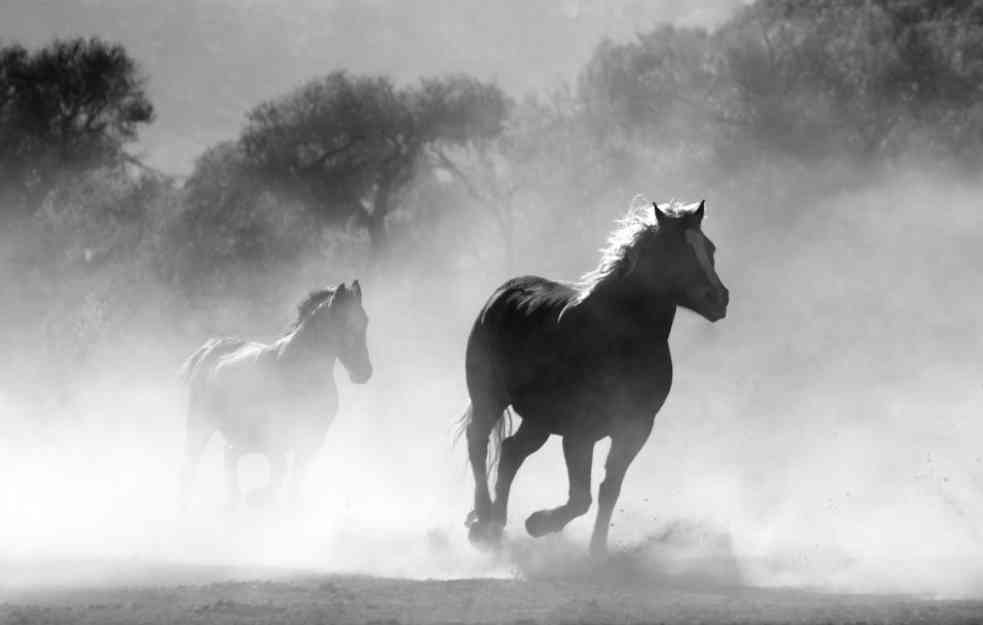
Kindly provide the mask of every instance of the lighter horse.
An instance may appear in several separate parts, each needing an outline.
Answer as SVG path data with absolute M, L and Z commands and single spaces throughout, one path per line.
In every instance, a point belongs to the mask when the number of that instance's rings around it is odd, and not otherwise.
M 371 377 L 372 369 L 366 342 L 368 318 L 361 304 L 362 291 L 356 280 L 350 289 L 344 286 L 312 292 L 299 306 L 297 319 L 283 336 L 270 345 L 236 338 L 212 338 L 188 358 L 180 372 L 189 386 L 185 462 L 182 474 L 182 502 L 186 503 L 194 473 L 206 444 L 215 432 L 220 432 L 225 440 L 225 467 L 229 506 L 236 505 L 239 498 L 238 467 L 240 458 L 248 452 L 267 455 L 271 469 L 268 488 L 258 491 L 257 502 L 272 500 L 286 479 L 288 458 L 292 455 L 289 496 L 296 499 L 304 472 L 323 442 L 338 409 L 338 395 L 333 373 L 335 361 L 340 359 L 354 383 L 365 383 Z

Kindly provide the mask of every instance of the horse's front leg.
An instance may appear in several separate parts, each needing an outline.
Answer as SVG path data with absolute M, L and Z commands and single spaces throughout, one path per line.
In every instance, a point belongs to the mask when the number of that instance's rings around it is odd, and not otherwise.
M 591 503 L 590 483 L 593 449 L 595 441 L 590 438 L 567 435 L 563 439 L 563 450 L 568 472 L 569 490 L 567 503 L 559 507 L 535 512 L 526 519 L 526 527 L 529 534 L 536 537 L 561 530 L 573 519 L 583 515 L 589 510 Z
M 186 510 L 189 504 L 192 485 L 201 456 L 209 440 L 214 432 L 214 428 L 191 408 L 187 421 L 184 464 L 181 470 L 179 491 L 179 506 L 181 510 Z
M 613 433 L 611 445 L 605 465 L 605 477 L 599 488 L 598 499 L 598 510 L 590 546 L 591 556 L 600 557 L 606 555 L 609 530 L 614 506 L 619 496 L 626 471 L 648 438 L 652 425 L 651 421 L 646 424 L 635 427 L 624 427 Z
M 523 420 L 515 434 L 505 439 L 502 443 L 495 487 L 495 499 L 492 505 L 491 514 L 491 521 L 504 527 L 507 521 L 507 507 L 511 487 L 518 470 L 527 457 L 542 447 L 549 438 L 549 431 L 533 424 L 527 420 Z
M 295 447 L 288 480 L 286 493 L 288 505 L 297 508 L 302 504 L 302 492 L 305 478 L 310 464 L 323 444 L 323 436 L 316 436 L 298 443 Z
M 265 488 L 259 489 L 253 493 L 250 493 L 251 505 L 260 506 L 265 506 L 270 504 L 276 500 L 277 493 L 281 491 L 286 476 L 287 462 L 287 455 L 285 450 L 279 449 L 267 452 L 267 457 L 269 465 L 269 483 Z

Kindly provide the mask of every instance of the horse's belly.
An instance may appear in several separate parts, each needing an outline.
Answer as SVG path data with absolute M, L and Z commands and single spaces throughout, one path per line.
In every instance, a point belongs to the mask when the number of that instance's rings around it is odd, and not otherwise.
M 332 421 L 331 417 L 318 419 L 306 417 L 281 415 L 277 416 L 271 414 L 262 418 L 249 417 L 238 419 L 234 418 L 226 419 L 219 429 L 228 444 L 235 448 L 251 452 L 264 452 L 277 449 L 286 450 L 294 449 L 300 446 L 319 446 L 323 441 Z
M 291 449 L 303 444 L 313 444 L 323 439 L 337 412 L 337 399 L 333 396 L 319 397 L 316 401 L 289 396 L 252 393 L 241 395 L 226 396 L 214 404 L 210 413 L 210 419 L 230 446 L 246 451 L 263 452 L 275 449 Z
M 668 356 L 638 369 L 611 373 L 585 368 L 578 370 L 554 370 L 543 374 L 511 392 L 512 405 L 516 412 L 525 419 L 529 419 L 559 435 L 570 433 L 585 434 L 598 438 L 607 436 L 614 420 L 626 418 L 651 418 L 661 407 L 668 395 L 671 385 L 672 369 Z
M 275 448 L 281 444 L 271 414 L 257 411 L 240 411 L 238 412 L 225 412 L 219 416 L 218 429 L 229 446 L 245 451 L 260 452 Z

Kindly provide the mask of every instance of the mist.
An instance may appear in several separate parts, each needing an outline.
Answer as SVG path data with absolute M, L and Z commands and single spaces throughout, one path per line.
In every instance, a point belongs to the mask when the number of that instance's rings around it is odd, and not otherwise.
M 983 595 L 983 481 L 981 356 L 978 273 L 983 264 L 983 237 L 977 214 L 983 186 L 944 161 L 917 154 L 859 172 L 830 159 L 803 169 L 778 154 L 723 181 L 700 160 L 638 162 L 586 204 L 572 208 L 564 194 L 538 192 L 520 200 L 514 257 L 504 263 L 491 218 L 476 207 L 439 213 L 395 249 L 396 260 L 380 269 L 368 260 L 364 236 L 347 232 L 270 269 L 234 268 L 232 286 L 185 304 L 175 283 L 140 273 L 138 299 L 153 304 L 102 333 L 76 362 L 61 361 L 73 393 L 62 400 L 39 342 L 59 300 L 70 303 L 55 319 L 73 319 L 71 306 L 88 299 L 57 296 L 103 288 L 74 269 L 50 276 L 44 287 L 54 294 L 41 310 L 20 297 L 6 298 L 4 345 L 15 354 L 5 383 L 0 383 L 0 591 L 57 585 L 125 583 L 142 570 L 151 581 L 161 563 L 199 566 L 205 577 L 247 577 L 258 570 L 337 572 L 411 578 L 564 576 L 587 571 L 586 550 L 594 509 L 560 534 L 533 542 L 521 524 L 532 511 L 563 502 L 568 486 L 556 437 L 524 463 L 513 489 L 505 553 L 487 554 L 469 546 L 463 524 L 473 490 L 464 444 L 454 444 L 456 422 L 468 404 L 462 357 L 470 325 L 491 291 L 511 275 L 534 274 L 572 281 L 596 266 L 599 248 L 637 192 L 653 200 L 708 200 L 704 231 L 717 245 L 717 270 L 733 295 L 727 319 L 713 325 L 681 310 L 671 335 L 675 383 L 647 445 L 629 471 L 614 518 L 612 571 L 655 584 L 795 587 L 839 592 L 971 597 Z M 182 360 L 211 335 L 238 335 L 270 341 L 293 319 L 295 306 L 309 290 L 358 278 L 364 286 L 374 376 L 366 386 L 353 385 L 337 365 L 341 409 L 305 482 L 301 507 L 225 510 L 220 437 L 211 441 L 200 467 L 189 511 L 177 508 L 186 395 L 175 374 Z M 626 25 L 666 19 L 715 26 L 732 7 L 687 10 L 664 3 L 629 21 L 614 9 L 599 23 L 577 17 L 601 8 L 575 2 L 567 8 L 581 35 L 570 37 L 557 25 L 540 60 L 529 65 L 478 40 L 455 57 L 440 54 L 446 44 L 410 45 L 354 50 L 351 41 L 333 42 L 347 53 L 335 62 L 352 70 L 386 72 L 402 79 L 453 70 L 492 76 L 517 94 L 552 80 L 552 60 L 564 57 L 556 72 L 567 80 L 588 58 L 603 34 L 626 37 Z M 184 172 L 203 146 L 235 134 L 245 109 L 319 71 L 314 67 L 335 49 L 311 39 L 313 4 L 260 2 L 233 12 L 248 31 L 273 12 L 292 24 L 281 66 L 250 60 L 253 76 L 221 83 L 232 91 L 185 101 L 203 132 L 189 139 L 176 115 L 183 106 L 162 96 L 160 123 L 142 144 L 156 166 Z M 41 244 L 5 232 L 2 289 L 19 295 L 29 277 L 20 259 Z M 241 468 L 244 491 L 263 485 L 268 475 L 264 459 L 249 456 Z M 504 13 L 484 36 L 510 32 L 526 46 L 533 38 Z M 457 42 L 456 11 L 445 19 L 413 18 Z M 53 20 L 33 19 L 28 40 L 62 33 Z M 600 481 L 606 441 L 595 450 L 594 486 Z M 138 36 L 99 19 L 109 37 Z M 178 90 L 165 69 L 156 93 Z M 204 64 L 191 80 L 218 80 Z M 208 112 L 212 102 L 228 102 L 232 113 Z M 374 2 L 343 7 L 387 13 Z M 110 15 L 127 15 L 125 8 L 98 3 Z M 567 173 L 561 161 L 549 163 L 557 176 Z
M 706 232 L 718 243 L 721 275 L 736 296 L 729 319 L 714 326 L 681 312 L 672 339 L 676 370 L 673 392 L 626 484 L 612 535 L 622 550 L 636 547 L 673 527 L 677 532 L 636 554 L 654 572 L 676 565 L 711 575 L 724 557 L 733 557 L 743 582 L 853 591 L 975 595 L 983 578 L 979 530 L 981 458 L 976 410 L 983 390 L 970 365 L 980 357 L 972 285 L 980 246 L 969 236 L 980 190 L 911 175 L 903 184 L 885 183 L 830 199 L 780 237 L 741 225 L 752 210 L 710 198 Z M 224 511 L 219 443 L 213 440 L 200 470 L 192 513 L 180 515 L 176 506 L 184 405 L 172 368 L 133 377 L 148 349 L 136 350 L 87 378 L 72 421 L 52 417 L 41 427 L 26 427 L 16 402 L 4 401 L 3 557 L 18 562 L 89 558 L 295 568 L 423 578 L 514 574 L 515 565 L 476 551 L 466 544 L 463 518 L 471 503 L 464 447 L 453 445 L 454 422 L 466 404 L 461 362 L 466 334 L 483 290 L 488 293 L 495 280 L 447 293 L 436 276 L 433 283 L 399 288 L 381 281 L 366 286 L 366 309 L 371 313 L 370 346 L 377 372 L 370 386 L 352 386 L 339 370 L 343 408 L 306 482 L 303 512 L 293 514 L 250 510 L 230 515 Z M 510 536 L 522 541 L 520 520 L 534 509 L 561 501 L 566 488 L 559 447 L 553 441 L 524 465 L 514 490 Z M 265 462 L 253 457 L 243 467 L 244 489 L 259 487 L 266 478 Z M 564 536 L 583 547 L 590 526 L 589 515 L 572 523 Z M 566 278 L 574 278 L 595 260 L 590 254 L 569 261 Z M 169 336 L 142 339 L 162 352 Z M 551 546 L 528 546 L 542 551 L 548 567 Z M 898 285 L 894 290 L 871 289 L 872 284 Z
M 147 162 L 168 172 L 188 174 L 193 158 L 208 146 L 237 132 L 245 112 L 257 102 L 276 96 L 305 79 L 343 67 L 355 72 L 382 73 L 406 82 L 431 73 L 466 72 L 497 81 L 516 93 L 554 88 L 574 77 L 602 37 L 624 39 L 664 21 L 712 25 L 726 18 L 738 0 L 709 0 L 698 5 L 670 0 L 655 2 L 573 0 L 561 3 L 512 1 L 503 3 L 425 1 L 406 5 L 400 2 L 367 0 L 320 2 L 316 0 L 185 0 L 169 3 L 123 0 L 97 0 L 93 2 L 12 0 L 0 8 L 0 40 L 15 40 L 27 45 L 43 44 L 54 37 L 98 35 L 124 44 L 140 58 L 147 73 L 154 78 L 150 86 L 159 110 L 159 122 L 145 133 L 141 143 Z

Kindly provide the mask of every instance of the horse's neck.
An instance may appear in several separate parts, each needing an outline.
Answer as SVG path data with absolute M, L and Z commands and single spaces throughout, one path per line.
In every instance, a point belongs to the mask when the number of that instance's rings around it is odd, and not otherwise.
M 597 285 L 579 305 L 584 314 L 602 324 L 609 333 L 630 335 L 646 341 L 667 340 L 671 330 L 676 310 L 676 303 L 665 293 L 660 293 L 649 288 L 633 284 L 628 280 L 619 280 Z
M 304 323 L 290 334 L 280 339 L 277 346 L 278 362 L 285 366 L 293 368 L 331 371 L 336 357 L 332 342 L 327 336 L 315 336 L 312 329 L 308 324 Z

